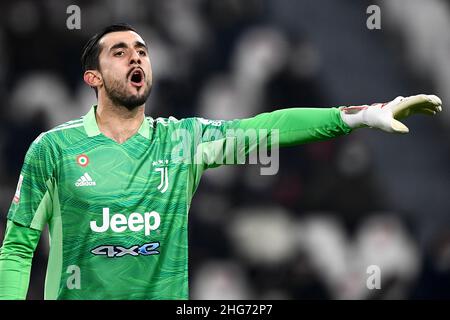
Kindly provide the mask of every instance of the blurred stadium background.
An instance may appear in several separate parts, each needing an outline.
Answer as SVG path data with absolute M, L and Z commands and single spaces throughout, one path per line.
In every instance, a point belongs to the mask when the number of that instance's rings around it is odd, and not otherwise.
M 90 36 L 104 26 L 116 22 L 127 22 L 135 26 L 149 44 L 154 73 L 154 88 L 147 105 L 147 114 L 156 117 L 174 117 L 200 116 L 213 119 L 247 118 L 258 113 L 294 106 L 336 106 L 388 101 L 399 95 L 434 93 L 444 100 L 444 111 L 437 117 L 413 117 L 406 121 L 412 132 L 407 136 L 397 136 L 370 130 L 361 130 L 339 139 L 280 150 L 280 172 L 273 176 L 260 176 L 258 165 L 229 166 L 207 171 L 194 199 L 190 212 L 190 283 L 192 299 L 389 299 L 450 298 L 450 175 L 449 164 L 450 104 L 450 3 L 442 0 L 337 1 L 331 0 L 118 0 L 112 1 L 19 0 L 0 3 L 0 191 L 0 238 L 3 239 L 6 215 L 14 193 L 25 152 L 37 134 L 58 124 L 86 113 L 95 100 L 94 92 L 83 84 L 79 59 L 82 46 Z M 28 299 L 42 299 L 49 238 L 44 234 L 35 255 Z M 81 7 L 81 30 L 68 30 L 66 9 L 71 3 Z M 366 9 L 371 3 L 381 7 L 381 30 L 368 30 Z M 381 269 L 381 290 L 367 290 L 368 265 L 378 265 Z

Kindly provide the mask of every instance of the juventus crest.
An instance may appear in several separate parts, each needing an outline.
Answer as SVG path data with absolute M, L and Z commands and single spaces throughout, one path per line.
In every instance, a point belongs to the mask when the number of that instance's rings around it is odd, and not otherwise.
M 153 161 L 153 166 L 157 167 L 153 170 L 160 173 L 160 183 L 157 187 L 157 188 L 161 193 L 165 193 L 167 191 L 169 184 L 168 166 L 169 160 L 160 160 L 156 161 Z

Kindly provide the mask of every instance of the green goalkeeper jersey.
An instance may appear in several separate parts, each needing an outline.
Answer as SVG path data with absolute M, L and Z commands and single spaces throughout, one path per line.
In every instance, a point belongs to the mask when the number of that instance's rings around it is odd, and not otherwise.
M 327 139 L 348 133 L 352 130 L 342 122 L 338 108 L 291 108 L 258 115 L 252 118 L 236 120 L 208 120 L 196 117 L 183 119 L 146 117 L 135 135 L 120 144 L 102 134 L 96 123 L 96 105 L 83 117 L 66 123 L 41 134 L 31 145 L 26 155 L 16 192 L 8 214 L 8 226 L 13 224 L 40 232 L 48 223 L 50 235 L 50 248 L 45 287 L 45 299 L 189 299 L 188 282 L 188 213 L 193 195 L 205 170 L 226 163 L 238 162 L 239 153 L 246 154 L 261 145 L 262 141 L 271 147 L 276 143 L 283 146 Z M 7 288 L 6 264 L 14 254 L 6 244 L 6 239 L 14 237 L 7 231 L 0 258 L 0 288 Z M 256 130 L 256 138 L 240 146 L 237 140 L 239 130 Z M 277 130 L 277 140 L 271 137 L 272 130 Z

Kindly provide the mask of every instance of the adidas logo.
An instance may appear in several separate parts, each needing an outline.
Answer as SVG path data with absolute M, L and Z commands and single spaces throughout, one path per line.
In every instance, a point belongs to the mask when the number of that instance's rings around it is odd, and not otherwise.
M 76 187 L 89 186 L 95 186 L 96 184 L 96 182 L 92 180 L 92 179 L 88 173 L 84 173 L 76 182 L 75 185 Z

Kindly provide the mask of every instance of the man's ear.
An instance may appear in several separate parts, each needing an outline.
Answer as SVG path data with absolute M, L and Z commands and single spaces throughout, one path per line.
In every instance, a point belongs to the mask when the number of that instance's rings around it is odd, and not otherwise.
M 96 70 L 86 70 L 83 77 L 85 83 L 91 87 L 95 88 L 100 86 L 103 82 L 103 80 L 101 74 Z

